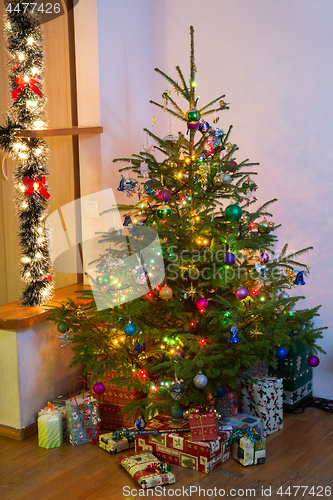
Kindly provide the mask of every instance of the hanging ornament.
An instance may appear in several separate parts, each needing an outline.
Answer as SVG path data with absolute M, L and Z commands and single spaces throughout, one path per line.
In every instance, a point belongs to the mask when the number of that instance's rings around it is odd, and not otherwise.
M 145 343 L 141 344 L 137 341 L 134 347 L 134 350 L 139 354 L 140 354 L 145 351 L 146 347 L 145 348 Z
M 239 220 L 241 217 L 242 213 L 242 209 L 236 204 L 230 204 L 225 210 L 225 217 L 228 221 L 235 222 L 239 221 Z
M 208 300 L 204 297 L 202 296 L 197 299 L 195 303 L 196 303 L 196 305 L 199 310 L 203 310 L 207 308 L 208 306 Z
M 106 389 L 104 383 L 100 381 L 97 381 L 93 386 L 93 392 L 94 390 L 95 394 L 100 395 L 104 393 Z
M 172 146 L 173 146 L 178 142 L 179 138 L 179 137 L 170 133 L 165 138 L 164 136 L 163 141 L 167 142 Z
M 257 281 L 259 282 L 263 282 L 266 280 L 267 276 L 267 269 L 266 265 L 259 263 L 255 265 L 255 268 L 259 276 L 258 275 Z
M 142 416 L 141 416 L 137 418 L 134 423 L 134 427 L 137 431 L 141 431 L 145 429 L 146 425 L 146 422 Z
M 171 208 L 167 205 L 161 205 L 157 210 L 157 216 L 162 219 L 169 218 L 171 214 Z
M 225 255 L 223 261 L 225 264 L 229 266 L 234 265 L 236 261 L 236 257 L 233 253 L 228 251 Z
M 223 174 L 222 172 L 218 172 L 214 178 L 214 181 L 219 184 L 223 183 Z
M 71 343 L 70 340 L 73 335 L 73 332 L 70 330 L 67 331 L 67 332 L 60 336 L 58 338 L 62 340 L 61 344 L 61 348 L 63 348 L 67 346 Z
M 300 272 L 294 271 L 297 272 L 295 280 L 292 282 L 296 285 L 304 285 L 306 284 L 304 280 L 303 274 L 306 274 L 306 271 L 298 271 Z
M 183 417 L 183 408 L 182 410 L 181 406 L 173 406 L 170 411 L 171 416 L 176 419 L 179 419 Z
M 228 341 L 228 342 L 232 343 L 236 343 L 240 342 L 240 340 L 238 336 L 237 324 L 236 323 L 232 326 L 231 331 L 230 337 Z
M 237 299 L 241 300 L 245 299 L 248 295 L 248 290 L 244 287 L 242 285 L 236 289 L 235 294 L 237 298 Z
M 229 168 L 228 170 L 232 172 L 235 170 L 238 165 L 234 160 L 230 162 Z
M 203 372 L 199 372 L 194 378 L 193 381 L 194 385 L 198 388 L 204 388 L 207 384 L 208 381 L 206 376 L 201 373 Z
M 170 195 L 169 191 L 165 190 L 160 190 L 158 193 L 158 199 L 166 203 L 170 201 Z
M 261 264 L 266 264 L 269 260 L 269 255 L 264 251 L 262 251 L 260 255 L 260 260 Z
M 185 386 L 182 384 L 183 380 L 177 380 L 173 382 L 172 382 L 168 389 L 168 391 L 173 399 L 176 400 L 180 400 L 186 390 L 186 386 Z
M 242 189 L 245 194 L 249 191 L 256 191 L 258 187 L 255 182 L 253 182 L 248 176 L 248 178 L 242 185 Z
M 83 308 L 79 305 L 76 311 L 75 312 L 75 313 L 77 317 L 81 317 L 81 318 L 85 316 L 85 311 L 81 309 Z
M 147 270 L 145 266 L 140 264 L 133 269 L 132 273 L 135 280 L 137 284 L 143 284 L 147 282 L 147 279 L 148 275 Z
M 67 332 L 69 329 L 69 328 L 68 324 L 64 322 L 60 322 L 58 325 L 58 331 L 63 334 Z
M 288 354 L 288 353 L 287 349 L 281 346 L 277 347 L 275 355 L 277 359 L 282 360 L 286 358 Z
M 203 119 L 201 119 L 198 128 L 198 130 L 203 134 L 209 129 L 210 125 L 208 122 Z
M 119 186 L 116 190 L 124 192 L 126 196 L 130 197 L 137 192 L 138 188 L 138 182 L 134 179 L 130 178 L 126 178 L 122 175 L 121 180 Z
M 226 394 L 226 388 L 223 386 L 219 386 L 221 387 L 215 388 L 216 397 L 219 398 L 223 398 Z
M 181 357 L 184 358 L 184 352 L 180 349 L 179 348 L 176 352 L 176 356 L 177 355 Z
M 227 173 L 226 173 L 223 175 L 222 182 L 226 184 L 231 184 L 232 180 L 231 176 Z
M 257 229 L 260 234 L 268 234 L 274 228 L 274 224 L 272 222 L 268 222 L 265 217 L 262 221 L 257 224 Z
M 318 366 L 320 362 L 319 358 L 315 355 L 310 355 L 307 360 L 308 365 L 313 368 Z
M 201 116 L 199 111 L 195 108 L 191 108 L 186 115 L 187 125 L 190 130 L 197 130 L 199 127 L 199 121 Z
M 129 215 L 125 215 L 124 217 L 124 221 L 123 226 L 126 227 L 130 224 L 131 224 L 132 220 L 131 222 L 131 216 Z
M 144 177 L 148 177 L 149 175 L 149 169 L 148 165 L 146 161 L 142 161 L 139 168 L 140 174 Z
M 129 322 L 129 323 L 125 325 L 124 329 L 124 333 L 129 336 L 133 336 L 136 332 L 136 328 L 134 324 L 130 321 Z
M 157 191 L 158 190 L 153 187 L 155 184 L 153 180 L 149 180 L 145 182 L 144 187 L 144 191 L 149 195 L 155 195 Z
M 164 285 L 164 286 L 159 292 L 159 296 L 164 300 L 168 300 L 172 298 L 173 292 L 171 288 L 166 285 Z
M 205 163 L 201 163 L 198 168 L 196 174 L 201 177 L 200 178 L 199 181 L 202 188 L 202 189 L 206 189 L 207 185 L 208 176 L 210 172 L 211 168 L 211 167 L 209 164 Z
M 254 330 L 252 330 L 249 332 L 251 337 L 253 337 L 257 338 L 258 335 L 263 335 L 263 333 L 258 330 L 258 326 L 256 325 Z
M 289 298 L 289 294 L 286 292 L 282 292 L 281 294 L 280 292 L 279 298 L 282 299 L 287 299 Z

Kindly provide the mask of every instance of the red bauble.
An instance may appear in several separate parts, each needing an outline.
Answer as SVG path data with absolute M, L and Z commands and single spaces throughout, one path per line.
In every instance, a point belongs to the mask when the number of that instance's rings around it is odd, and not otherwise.
M 208 300 L 204 297 L 199 297 L 196 301 L 196 306 L 201 310 L 206 309 L 208 306 Z

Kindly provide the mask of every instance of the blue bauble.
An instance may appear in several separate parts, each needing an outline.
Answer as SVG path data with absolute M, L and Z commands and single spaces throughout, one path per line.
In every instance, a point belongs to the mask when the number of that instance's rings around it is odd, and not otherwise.
M 125 334 L 129 336 L 133 336 L 136 332 L 136 327 L 130 322 L 125 326 L 124 330 Z
M 275 355 L 277 359 L 282 360 L 286 358 L 288 354 L 288 353 L 287 349 L 281 346 L 276 349 L 276 353 Z
M 146 422 L 142 416 L 136 419 L 134 423 L 134 428 L 139 431 L 140 431 L 144 430 L 146 426 Z
M 144 189 L 147 194 L 150 195 L 155 195 L 157 191 L 158 190 L 153 188 L 155 187 L 153 187 L 155 184 L 153 180 L 148 180 L 144 185 Z
M 223 398 L 226 394 L 226 388 L 224 386 L 220 386 L 220 387 L 215 388 L 215 391 L 217 398 Z
M 179 406 L 173 406 L 170 411 L 170 413 L 173 418 L 178 419 L 183 417 L 183 409 Z
M 145 344 L 141 344 L 137 341 L 134 347 L 134 350 L 138 353 L 143 353 L 141 352 L 145 351 Z
M 205 133 L 208 129 L 210 126 L 210 125 L 207 121 L 203 120 L 199 123 L 199 127 L 198 128 L 201 133 Z
M 227 252 L 225 255 L 223 260 L 226 265 L 230 265 L 230 266 L 235 264 L 236 260 L 236 255 L 231 252 Z

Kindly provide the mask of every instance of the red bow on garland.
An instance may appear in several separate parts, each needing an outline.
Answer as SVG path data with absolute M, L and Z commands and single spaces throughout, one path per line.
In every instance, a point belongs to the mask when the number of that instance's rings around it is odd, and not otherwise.
M 29 85 L 32 91 L 40 97 L 42 98 L 42 93 L 40 89 L 35 85 L 39 82 L 39 78 L 38 75 L 37 75 L 27 80 L 29 81 L 25 81 L 24 77 L 20 76 L 19 75 L 16 79 L 16 84 L 17 86 L 12 93 L 12 96 L 15 101 L 19 96 L 20 96 L 24 89 L 26 85 Z
M 28 186 L 24 194 L 30 197 L 34 190 L 37 190 L 47 201 L 50 197 L 50 195 L 46 190 L 44 186 L 45 182 L 45 177 L 41 177 L 37 179 L 33 179 L 26 177 L 23 178 L 24 185 Z

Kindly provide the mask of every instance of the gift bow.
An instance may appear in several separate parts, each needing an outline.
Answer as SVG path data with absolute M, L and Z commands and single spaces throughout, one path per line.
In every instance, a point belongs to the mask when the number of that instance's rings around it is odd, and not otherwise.
M 36 84 L 39 83 L 39 79 L 38 75 L 37 75 L 30 78 L 25 78 L 19 75 L 16 79 L 16 88 L 12 91 L 12 96 L 15 101 L 22 93 L 26 85 L 29 85 L 32 91 L 40 97 L 42 98 L 42 93 L 40 89 L 38 88 Z
M 171 467 L 169 463 L 170 462 L 159 462 L 147 466 L 146 469 L 147 472 L 165 473 L 171 471 Z
M 241 430 L 239 430 L 235 431 L 228 441 L 229 444 L 233 445 L 238 436 L 240 438 L 244 437 L 249 439 L 251 442 L 255 443 L 256 440 L 260 440 L 261 436 L 260 435 L 256 433 L 254 429 L 250 429 L 249 425 L 245 431 Z
M 33 179 L 26 177 L 24 177 L 23 182 L 27 187 L 24 194 L 30 197 L 34 190 L 37 190 L 47 201 L 50 197 L 50 195 L 46 190 L 44 186 L 45 182 L 45 177 L 41 177 L 37 179 Z
M 127 438 L 125 439 L 129 439 L 131 436 L 129 430 L 125 427 L 118 429 L 117 430 L 113 432 L 112 437 L 113 440 L 117 441 Z

